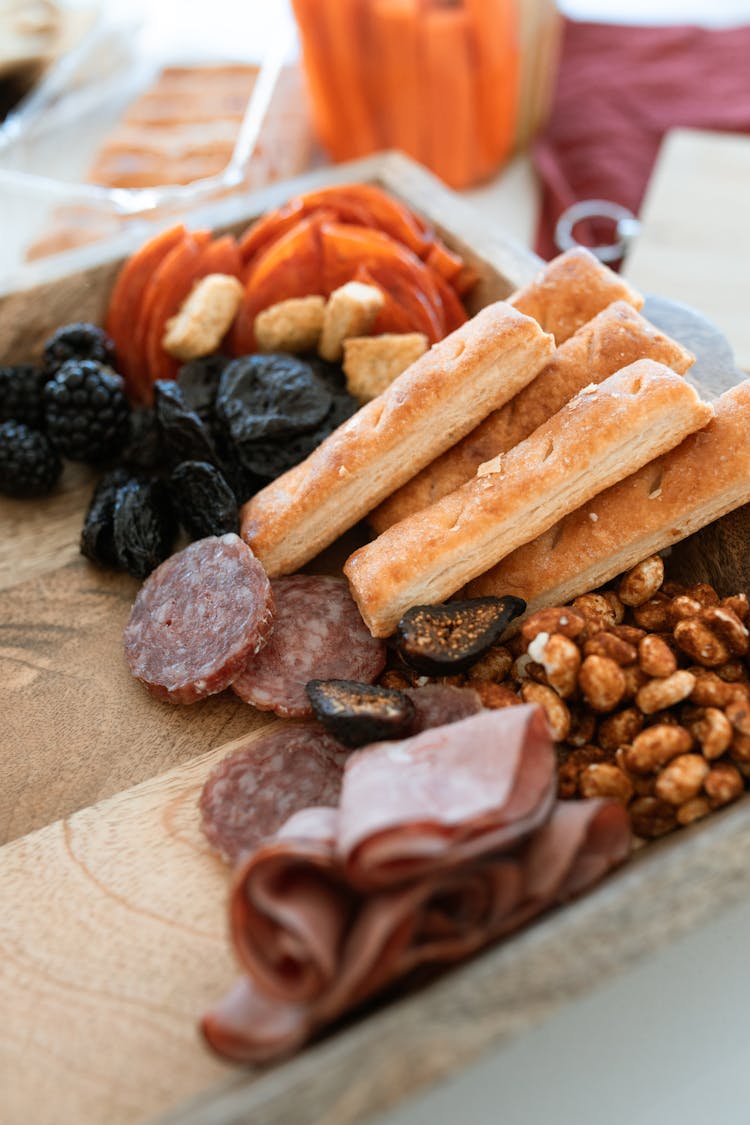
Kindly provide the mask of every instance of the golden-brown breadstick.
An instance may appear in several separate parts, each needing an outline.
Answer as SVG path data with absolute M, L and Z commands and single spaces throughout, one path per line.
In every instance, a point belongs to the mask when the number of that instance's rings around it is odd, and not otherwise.
M 272 577 L 295 571 L 356 523 L 389 494 L 462 437 L 493 410 L 514 396 L 548 361 L 554 349 L 552 337 L 543 332 L 536 321 L 518 312 L 503 301 L 485 308 L 418 359 L 383 392 L 342 425 L 305 460 L 254 496 L 243 508 L 241 533 Z
M 643 297 L 585 248 L 579 247 L 565 252 L 546 264 L 531 281 L 508 298 L 513 306 L 537 320 L 544 330 L 552 333 L 558 346 L 566 340 L 608 305 L 617 300 L 623 300 L 637 309 L 643 305 Z
M 618 300 L 602 311 L 558 348 L 549 365 L 511 401 L 490 415 L 469 434 L 391 496 L 369 515 L 368 522 L 379 534 L 393 524 L 426 507 L 471 479 L 482 462 L 510 449 L 529 435 L 555 413 L 585 385 L 602 380 L 639 358 L 648 358 L 664 364 L 683 375 L 694 360 L 691 354 L 652 325 L 627 303 Z
M 685 439 L 681 444 L 574 511 L 537 538 L 518 549 L 469 585 L 471 596 L 512 593 L 527 600 L 529 612 L 544 605 L 563 604 L 582 593 L 596 588 L 650 555 L 668 547 L 750 500 L 750 379 L 724 393 L 715 403 L 715 417 L 703 430 Z
M 675 445 L 708 422 L 714 412 L 679 375 L 650 360 L 640 360 L 600 383 L 586 388 L 526 440 L 479 469 L 475 478 L 432 506 L 396 525 L 349 557 L 344 569 L 363 618 L 374 636 L 389 636 L 405 611 L 416 604 L 440 602 L 501 559 L 554 524 L 560 518 Z

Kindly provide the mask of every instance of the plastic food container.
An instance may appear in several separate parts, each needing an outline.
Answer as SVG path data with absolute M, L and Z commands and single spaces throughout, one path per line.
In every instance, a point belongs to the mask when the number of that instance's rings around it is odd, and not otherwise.
M 387 148 L 399 149 L 428 166 L 453 188 L 465 188 L 492 176 L 514 150 L 524 147 L 544 121 L 550 105 L 559 44 L 560 18 L 554 0 L 292 0 L 301 38 L 305 71 L 317 134 L 333 160 L 344 160 Z
M 293 21 L 282 4 L 270 19 L 264 2 L 241 5 L 225 0 L 201 6 L 177 1 L 113 3 L 95 10 L 88 35 L 64 57 L 0 128 L 0 194 L 4 217 L 0 262 L 0 289 L 9 290 L 22 281 L 28 262 L 72 252 L 83 245 L 113 239 L 136 228 L 147 238 L 152 227 L 183 217 L 232 192 L 248 191 L 307 169 L 315 146 L 298 68 L 289 65 L 297 51 Z

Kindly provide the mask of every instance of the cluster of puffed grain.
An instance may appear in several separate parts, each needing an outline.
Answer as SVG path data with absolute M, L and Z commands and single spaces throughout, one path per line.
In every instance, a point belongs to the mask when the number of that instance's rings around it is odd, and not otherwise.
M 486 707 L 500 707 L 525 702 L 537 702 L 545 711 L 558 748 L 560 797 L 614 796 L 626 804 L 637 836 L 651 839 L 699 819 L 739 797 L 750 777 L 750 674 L 748 670 L 748 598 L 743 594 L 723 599 L 706 583 L 688 587 L 664 580 L 663 561 L 655 555 L 626 573 L 614 589 L 580 596 L 570 606 L 541 609 L 526 619 L 512 640 L 494 647 L 462 677 L 453 680 L 476 688 Z M 387 686 L 402 686 L 403 671 L 385 673 Z

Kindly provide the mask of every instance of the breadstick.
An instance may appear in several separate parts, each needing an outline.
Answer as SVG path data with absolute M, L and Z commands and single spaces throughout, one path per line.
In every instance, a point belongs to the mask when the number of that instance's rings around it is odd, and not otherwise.
M 544 330 L 552 333 L 558 346 L 612 302 L 622 300 L 639 310 L 643 304 L 643 297 L 585 248 L 579 247 L 561 254 L 544 266 L 531 282 L 511 295 L 508 300 L 514 307 L 537 320 Z
M 305 460 L 250 499 L 242 510 L 242 534 L 271 577 L 292 573 L 364 517 L 379 502 L 477 425 L 488 413 L 510 399 L 546 365 L 554 349 L 553 338 L 543 332 L 536 321 L 516 311 L 503 301 L 485 308 L 418 359 L 385 390 L 340 427 Z
M 680 445 L 580 507 L 537 538 L 518 549 L 469 585 L 471 596 L 501 593 L 522 596 L 528 603 L 529 613 L 542 606 L 564 604 L 582 593 L 596 588 L 650 555 L 677 542 L 750 500 L 750 379 L 724 393 L 715 403 L 715 417 L 703 430 L 685 439 Z
M 510 449 L 528 436 L 555 413 L 585 385 L 601 381 L 639 358 L 650 358 L 683 375 L 695 358 L 679 344 L 662 333 L 625 302 L 617 301 L 606 308 L 559 347 L 543 371 L 511 401 L 491 414 L 469 434 L 386 500 L 367 519 L 378 534 L 400 520 L 426 507 L 471 479 L 482 462 Z
M 521 545 L 541 534 L 561 517 L 675 445 L 708 422 L 714 412 L 679 375 L 650 360 L 639 360 L 598 385 L 587 387 L 525 441 L 480 468 L 474 479 L 428 508 L 398 524 L 348 558 L 344 570 L 363 617 L 374 636 L 389 636 L 405 611 L 414 605 L 440 602 Z

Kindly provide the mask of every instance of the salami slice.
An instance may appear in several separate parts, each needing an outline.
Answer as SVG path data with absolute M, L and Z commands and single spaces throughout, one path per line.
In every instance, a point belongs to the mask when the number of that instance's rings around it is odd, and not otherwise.
M 470 688 L 444 684 L 428 684 L 405 691 L 415 706 L 415 715 L 411 731 L 412 735 L 440 726 L 459 721 L 477 713 L 483 709 L 478 693 Z
M 294 575 L 271 582 L 276 611 L 274 630 L 271 639 L 257 658 L 251 659 L 232 685 L 234 691 L 244 700 L 262 710 L 271 710 L 281 717 L 310 717 L 313 711 L 304 686 L 312 679 L 344 679 L 373 684 L 385 665 L 385 644 L 370 635 L 344 580 L 325 576 Z
M 132 673 L 153 695 L 168 702 L 188 704 L 226 689 L 247 661 L 265 644 L 273 626 L 273 599 L 270 584 L 261 564 L 238 535 L 231 534 L 199 540 L 165 561 L 147 579 L 137 597 L 124 633 L 125 654 Z
M 212 847 L 230 862 L 235 863 L 258 846 L 263 840 L 277 832 L 294 813 L 312 806 L 336 806 L 338 799 L 347 751 L 317 724 L 289 724 L 258 738 L 233 753 L 220 763 L 206 782 L 200 798 L 202 829 Z

